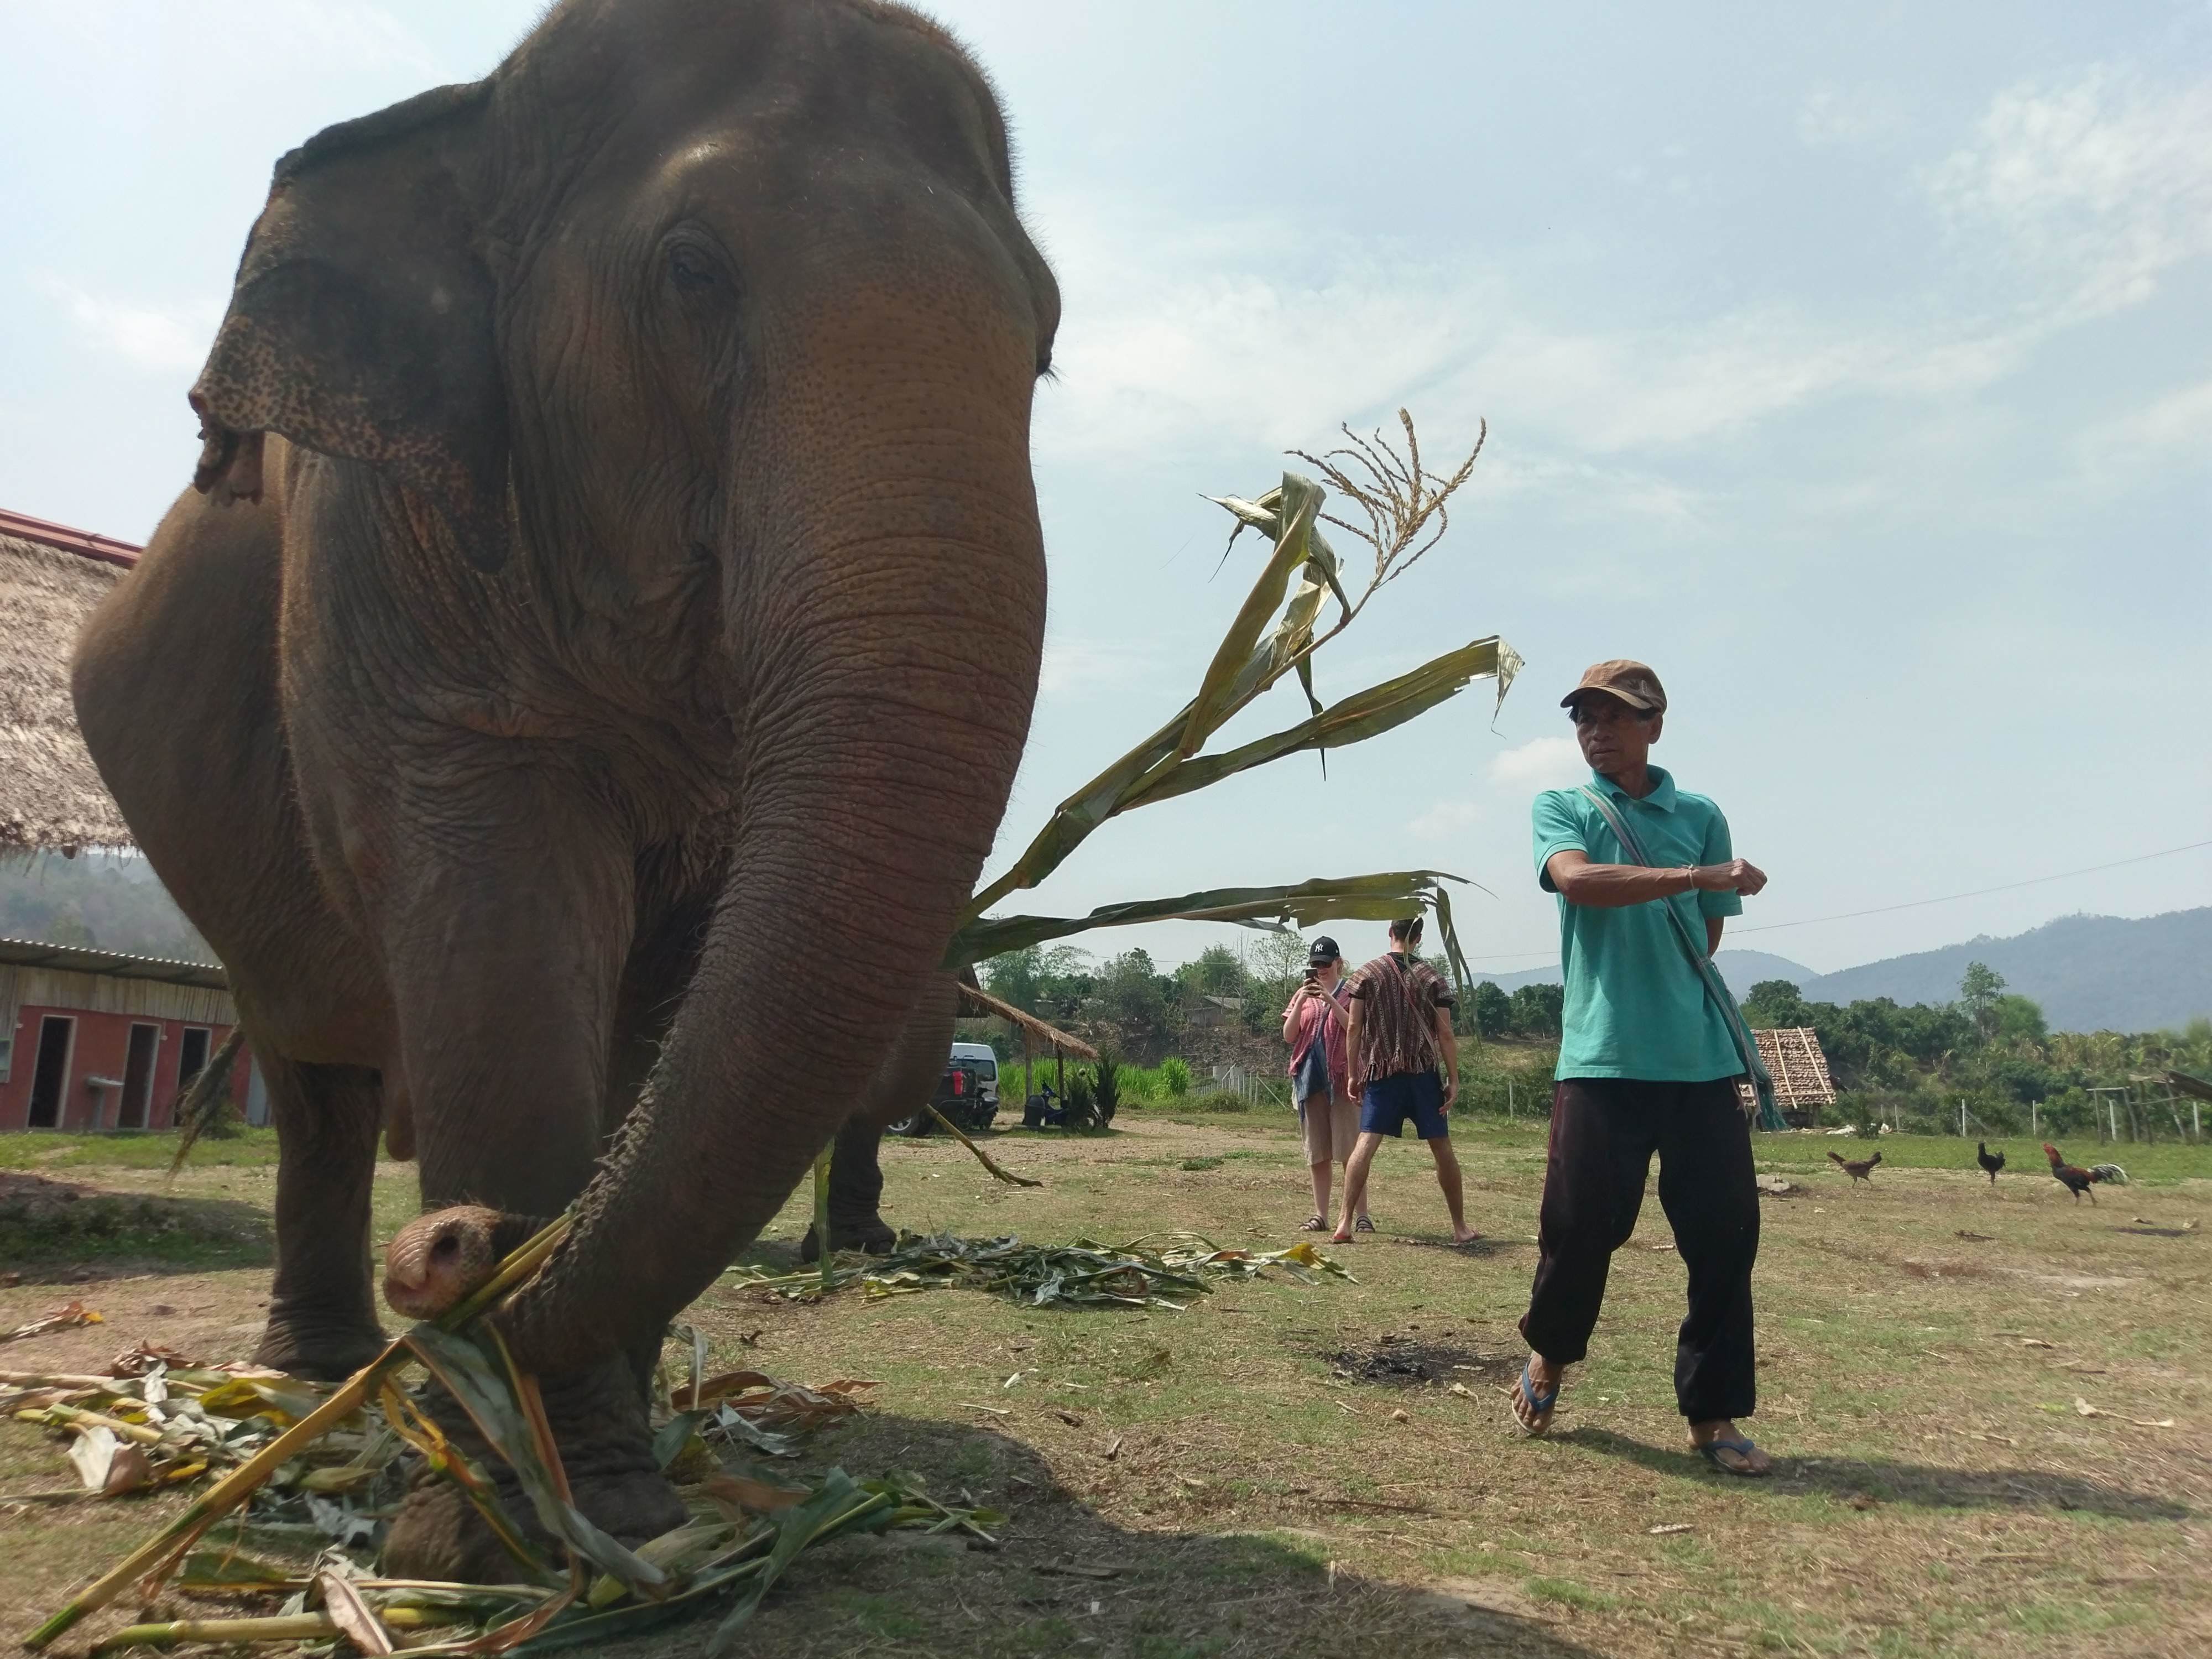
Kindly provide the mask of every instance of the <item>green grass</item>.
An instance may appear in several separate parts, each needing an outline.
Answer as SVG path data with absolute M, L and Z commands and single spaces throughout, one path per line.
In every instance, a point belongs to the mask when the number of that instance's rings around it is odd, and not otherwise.
M 62 1133 L 46 1130 L 0 1135 L 0 1168 L 40 1170 L 79 1168 L 166 1170 L 176 1154 L 177 1135 L 172 1131 L 116 1131 L 96 1133 Z M 274 1128 L 242 1128 L 225 1138 L 203 1137 L 194 1144 L 190 1160 L 195 1167 L 227 1167 L 275 1164 L 278 1152 Z
M 859 1652 L 931 1656 L 1529 1654 L 1535 1659 L 1657 1659 L 1702 1652 L 2046 1659 L 2203 1652 L 2212 1620 L 2203 1470 L 2212 1464 L 2212 1332 L 2202 1316 L 2212 1219 L 2212 1151 L 2171 1146 L 2106 1149 L 2137 1176 L 2093 1212 L 2019 1159 L 1993 1191 L 1954 1139 L 1888 1137 L 1874 1185 L 1852 1190 L 1824 1157 L 1867 1142 L 1762 1135 L 1756 1155 L 1810 1190 L 1762 1203 L 1757 1434 L 1782 1462 L 1771 1482 L 1726 1480 L 1686 1453 L 1670 1377 L 1683 1275 L 1655 1199 L 1613 1264 L 1604 1319 L 1547 1441 L 1513 1438 L 1498 1390 L 1517 1361 L 1546 1148 L 1541 1123 L 1455 1121 L 1478 1249 L 1442 1249 L 1444 1213 L 1420 1146 L 1386 1142 L 1375 1168 L 1377 1234 L 1336 1253 L 1358 1281 L 1231 1285 L 1176 1313 L 1033 1308 L 962 1291 L 795 1305 L 720 1281 L 690 1310 L 715 1370 L 751 1367 L 806 1381 L 878 1379 L 871 1412 L 809 1446 L 809 1464 L 915 1471 L 939 1494 L 1008 1510 L 1000 1553 L 856 1539 L 803 1560 L 748 1633 L 748 1650 L 815 1659 Z M 1003 1133 L 995 1154 L 1042 1188 L 1002 1186 L 942 1138 L 887 1146 L 885 1214 L 907 1229 L 1054 1240 L 1182 1229 L 1255 1249 L 1291 1243 L 1310 1201 L 1291 1113 L 1205 1114 L 1183 1104 L 1127 1113 L 1108 1134 Z M 9 1365 L 95 1362 L 143 1335 L 242 1354 L 269 1287 L 267 1263 L 200 1269 L 159 1239 L 155 1276 L 73 1287 L 109 1324 L 9 1347 Z M 0 1632 L 12 1632 L 168 1513 L 169 1499 L 0 1514 Z M 1402 1389 L 1349 1381 L 1332 1358 L 1389 1337 L 1466 1352 L 1475 1369 Z M 194 1162 L 176 1197 L 266 1215 L 270 1169 Z M 0 1422 L 0 1491 L 63 1482 L 58 1448 L 26 1425 Z M 135 1163 L 70 1166 L 68 1179 L 122 1203 L 160 1189 L 159 1175 Z M 414 1206 L 412 1170 L 386 1167 L 376 1189 L 380 1238 Z M 701 1652 L 712 1620 L 680 1625 L 618 1650 L 623 1656 Z M 0 1291 L 0 1329 L 33 1316 L 57 1297 L 32 1280 Z M 787 1256 L 807 1218 L 797 1194 L 758 1249 Z

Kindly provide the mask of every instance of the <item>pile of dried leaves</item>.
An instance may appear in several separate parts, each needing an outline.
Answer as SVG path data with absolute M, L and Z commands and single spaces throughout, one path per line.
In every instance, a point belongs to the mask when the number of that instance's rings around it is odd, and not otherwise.
M 102 1639 L 95 1653 L 141 1645 L 347 1641 L 364 1654 L 392 1653 L 398 1635 L 416 1652 L 485 1654 L 541 1650 L 620 1637 L 720 1604 L 727 1608 L 709 1652 L 726 1652 L 769 1587 L 804 1549 L 846 1533 L 901 1528 L 966 1533 L 993 1544 L 994 1512 L 940 1504 L 910 1475 L 857 1481 L 837 1468 L 811 1481 L 766 1480 L 751 1468 L 749 1454 L 795 1456 L 798 1436 L 857 1411 L 869 1382 L 836 1382 L 815 1389 L 747 1371 L 702 1378 L 703 1346 L 694 1338 L 694 1376 L 676 1390 L 655 1448 L 692 1511 L 687 1523 L 633 1550 L 603 1533 L 574 1506 L 534 1377 L 516 1369 L 496 1334 L 477 1319 L 537 1267 L 567 1227 L 564 1219 L 509 1257 L 488 1286 L 442 1320 L 416 1325 L 349 1382 L 331 1389 L 252 1369 L 198 1366 L 163 1350 L 135 1349 L 102 1376 L 0 1373 L 9 1408 L 75 1437 L 71 1457 L 92 1498 L 217 1476 L 184 1513 L 34 1632 L 27 1644 L 36 1650 L 128 1592 L 146 1602 L 167 1589 L 242 1606 L 241 1614 L 132 1626 Z M 381 1516 L 402 1489 L 401 1460 L 410 1447 L 461 1488 L 514 1558 L 514 1583 L 493 1587 L 379 1578 L 369 1564 Z M 494 1454 L 512 1468 L 553 1552 L 540 1549 L 502 1505 L 490 1475 L 450 1442 L 399 1382 L 416 1365 L 460 1403 Z M 289 1560 L 252 1553 L 256 1547 L 297 1551 Z
M 1210 1293 L 1214 1283 L 1253 1279 L 1276 1267 L 1310 1284 L 1326 1275 L 1352 1280 L 1348 1271 L 1307 1242 L 1278 1251 L 1257 1252 L 1221 1248 L 1195 1233 L 1150 1234 L 1115 1247 L 1081 1238 L 1066 1245 L 1027 1245 L 1011 1235 L 986 1240 L 902 1233 L 890 1253 L 876 1258 L 843 1255 L 824 1270 L 774 1275 L 748 1266 L 726 1270 L 742 1285 L 803 1300 L 860 1284 L 872 1297 L 950 1287 L 987 1291 L 1030 1305 L 1157 1307 L 1180 1311 L 1193 1296 Z

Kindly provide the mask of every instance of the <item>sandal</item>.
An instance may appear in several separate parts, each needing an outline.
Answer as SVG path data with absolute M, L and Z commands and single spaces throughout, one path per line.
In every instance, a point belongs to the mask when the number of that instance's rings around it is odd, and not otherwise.
M 1723 1461 L 1720 1454 L 1725 1451 L 1747 1460 L 1750 1455 L 1760 1449 L 1748 1438 L 1717 1439 L 1693 1448 L 1713 1468 L 1740 1478 L 1767 1478 L 1772 1469 L 1736 1466 Z
M 1516 1396 L 1513 1410 L 1515 1427 L 1523 1437 L 1538 1437 L 1546 1433 L 1550 1426 L 1549 1419 L 1560 1390 L 1558 1384 L 1548 1394 L 1538 1395 L 1534 1390 L 1529 1363 L 1524 1360 L 1524 1367 L 1513 1391 Z M 1528 1417 L 1524 1419 L 1520 1408 L 1524 1402 L 1528 1408 Z
M 1317 1212 L 1310 1216 L 1306 1220 L 1300 1224 L 1300 1231 L 1315 1231 L 1324 1230 L 1328 1224 L 1323 1216 Z
M 1362 1214 L 1356 1222 L 1356 1231 L 1374 1232 L 1376 1228 L 1371 1218 Z

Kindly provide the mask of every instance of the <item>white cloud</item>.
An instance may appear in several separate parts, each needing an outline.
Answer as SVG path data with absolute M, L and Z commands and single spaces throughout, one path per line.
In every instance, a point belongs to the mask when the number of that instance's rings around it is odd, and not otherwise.
M 1081 638 L 1063 636 L 1048 630 L 1043 647 L 1040 678 L 1041 692 L 1054 694 L 1127 686 L 1137 682 L 1152 662 L 1152 652 L 1144 647 L 1103 644 Z
M 1574 738 L 1556 736 L 1534 738 L 1494 757 L 1488 769 L 1494 782 L 1534 792 L 1577 784 L 1585 780 L 1589 770 Z
M 166 374 L 191 373 L 202 366 L 220 318 L 219 309 L 205 307 L 185 308 L 140 306 L 93 295 L 51 273 L 40 273 L 34 281 L 96 348 L 138 368 Z
M 1903 106 L 1894 92 L 1881 88 L 1861 88 L 1850 90 L 1820 87 L 1810 94 L 1801 106 L 1796 126 L 1802 142 L 1815 148 L 1866 144 L 1897 137 L 1907 125 Z
M 2212 379 L 2160 396 L 2138 410 L 2104 423 L 2082 434 L 2078 452 L 2085 470 L 2101 481 L 2111 482 L 2155 467 L 2168 468 L 2194 461 L 2200 469 L 2212 454 Z
M 1070 288 L 1058 384 L 1039 401 L 1040 451 L 1095 462 L 1205 442 L 1286 448 L 1416 399 L 1431 431 L 1456 434 L 1486 412 L 1511 422 L 1510 453 L 1486 459 L 1480 488 L 1541 495 L 1582 513 L 1693 526 L 1703 502 L 1696 488 L 1612 457 L 1702 449 L 1819 403 L 1856 394 L 1926 404 L 1979 392 L 2015 372 L 2051 334 L 2147 297 L 2177 264 L 2212 252 L 2212 82 L 2162 91 L 2130 75 L 2097 70 L 2057 90 L 2018 87 L 1995 97 L 1957 152 L 1918 175 L 1921 198 L 1952 231 L 1955 267 L 1943 291 L 1858 320 L 1770 299 L 1655 326 L 1580 326 L 1553 318 L 1491 260 L 1413 257 L 1369 243 L 1329 246 L 1273 221 L 1216 222 L 1196 234 L 1121 222 L 1094 203 L 1047 204 L 1042 215 Z M 1824 89 L 1808 98 L 1799 123 L 1809 143 L 1867 142 L 1905 120 L 1893 94 Z
M 1996 96 L 1978 124 L 1972 140 L 1923 176 L 1928 196 L 1959 231 L 2001 238 L 2006 255 L 2058 290 L 2063 320 L 2081 320 L 2143 301 L 2175 265 L 2212 253 L 2212 79 L 2175 88 L 2157 88 L 2134 73 L 2099 67 L 2063 88 L 2019 85 Z
M 1470 801 L 1444 801 L 1433 805 L 1411 820 L 1408 827 L 1412 834 L 1422 840 L 1434 842 L 1448 840 L 1477 823 L 1485 816 L 1485 809 L 1480 803 Z

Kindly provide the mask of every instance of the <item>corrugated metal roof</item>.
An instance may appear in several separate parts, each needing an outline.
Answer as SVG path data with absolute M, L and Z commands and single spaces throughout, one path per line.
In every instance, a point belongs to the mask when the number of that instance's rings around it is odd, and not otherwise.
M 147 957 L 91 948 L 0 938 L 0 964 L 52 969 L 96 975 L 151 981 L 220 990 L 228 990 L 227 973 L 220 965 Z

